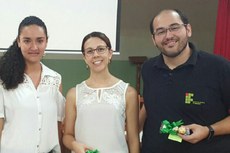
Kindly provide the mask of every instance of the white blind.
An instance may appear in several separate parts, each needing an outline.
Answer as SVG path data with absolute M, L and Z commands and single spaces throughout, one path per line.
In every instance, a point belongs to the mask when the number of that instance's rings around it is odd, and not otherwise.
M 47 26 L 49 38 L 48 43 L 47 50 L 56 51 L 79 52 L 81 48 L 81 43 L 84 36 L 89 33 L 93 31 L 100 31 L 106 34 L 110 38 L 112 46 L 114 50 L 118 51 L 118 47 L 119 29 L 119 24 L 118 20 L 119 16 L 119 0 L 0 0 L 0 17 L 1 21 L 0 28 L 0 45 L 1 51 L 10 46 L 17 35 L 17 29 L 20 22 L 27 16 L 33 15 L 37 16 L 43 20 Z

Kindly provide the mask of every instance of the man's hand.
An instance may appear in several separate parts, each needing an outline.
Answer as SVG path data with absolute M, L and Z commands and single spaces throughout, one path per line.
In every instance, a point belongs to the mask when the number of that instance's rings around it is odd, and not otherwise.
M 209 130 L 208 127 L 199 125 L 197 124 L 192 124 L 188 125 L 185 125 L 185 128 L 187 128 L 191 130 L 192 131 L 190 135 L 184 135 L 178 134 L 183 140 L 191 143 L 194 144 L 206 138 L 207 138 L 208 134 L 209 134 Z

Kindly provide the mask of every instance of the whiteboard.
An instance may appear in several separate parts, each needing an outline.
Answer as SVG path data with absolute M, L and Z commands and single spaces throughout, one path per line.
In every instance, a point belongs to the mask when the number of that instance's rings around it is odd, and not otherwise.
M 119 12 L 120 10 L 119 5 L 119 0 L 0 0 L 0 17 L 1 21 L 0 28 L 0 51 L 4 50 L 9 47 L 16 38 L 17 34 L 18 27 L 21 21 L 27 16 L 33 15 L 38 17 L 42 19 L 45 23 L 47 27 L 49 36 L 47 50 L 54 53 L 64 52 L 69 53 L 79 53 L 81 49 L 81 43 L 84 36 L 91 32 L 95 31 L 99 31 L 105 33 L 109 38 L 111 42 L 112 49 L 118 52 L 119 29 Z

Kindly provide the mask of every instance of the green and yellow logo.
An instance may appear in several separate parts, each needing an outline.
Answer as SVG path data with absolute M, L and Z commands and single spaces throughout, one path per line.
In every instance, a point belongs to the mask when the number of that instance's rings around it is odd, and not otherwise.
M 189 104 L 200 105 L 205 104 L 205 102 L 199 101 L 195 101 L 193 100 L 194 94 L 195 93 L 185 93 L 185 104 Z

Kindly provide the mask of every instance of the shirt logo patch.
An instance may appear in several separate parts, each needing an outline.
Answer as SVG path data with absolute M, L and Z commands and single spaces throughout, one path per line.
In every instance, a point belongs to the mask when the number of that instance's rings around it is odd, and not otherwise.
M 185 104 L 189 104 L 190 106 L 190 104 L 197 105 L 201 105 L 205 104 L 205 102 L 199 101 L 195 101 L 193 100 L 194 94 L 195 93 L 185 93 Z

